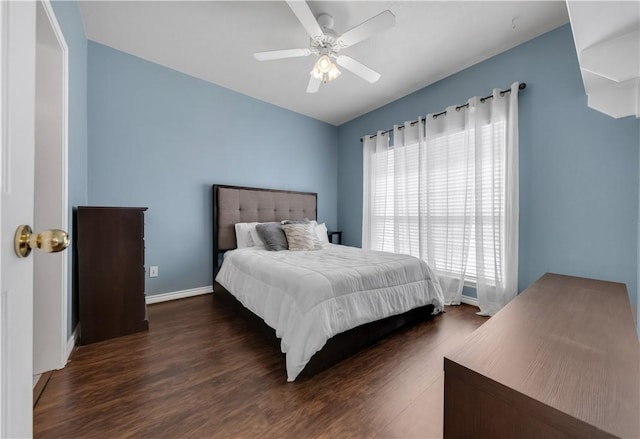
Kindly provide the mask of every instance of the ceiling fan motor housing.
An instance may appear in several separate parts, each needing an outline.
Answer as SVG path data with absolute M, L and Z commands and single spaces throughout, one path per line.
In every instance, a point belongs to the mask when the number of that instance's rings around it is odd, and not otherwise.
M 328 14 L 324 13 L 322 13 L 317 17 L 317 21 L 321 28 L 323 32 L 327 32 L 328 29 L 330 32 L 335 34 L 333 30 L 334 22 L 334 20 L 332 16 Z
M 341 48 L 337 42 L 337 34 L 332 28 L 334 24 L 334 20 L 331 15 L 323 13 L 317 17 L 317 21 L 323 31 L 323 35 L 311 38 L 310 44 L 313 51 L 319 55 L 328 55 L 334 57 Z

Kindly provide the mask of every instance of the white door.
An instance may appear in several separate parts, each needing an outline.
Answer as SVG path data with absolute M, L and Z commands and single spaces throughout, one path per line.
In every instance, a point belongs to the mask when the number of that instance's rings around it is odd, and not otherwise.
M 36 2 L 10 2 L 0 1 L 0 225 L 1 229 L 0 254 L 0 437 L 30 437 L 32 433 L 32 365 L 33 323 L 33 258 L 18 258 L 14 252 L 13 239 L 16 228 L 21 224 L 33 224 L 34 192 L 34 135 Z
M 35 136 L 34 219 L 33 228 L 37 231 L 44 229 L 64 229 L 68 228 L 67 183 L 67 80 L 68 52 L 66 43 L 49 1 L 37 1 L 36 6 L 36 63 Z M 67 261 L 67 253 L 49 254 L 42 252 L 33 252 L 34 261 L 33 374 L 37 375 L 47 371 L 64 368 L 67 360 Z

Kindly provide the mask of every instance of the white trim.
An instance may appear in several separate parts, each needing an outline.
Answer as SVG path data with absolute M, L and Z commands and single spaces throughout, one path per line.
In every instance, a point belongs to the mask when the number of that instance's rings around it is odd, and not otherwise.
M 149 295 L 144 296 L 147 304 L 151 304 L 174 300 L 186 298 L 200 295 L 209 294 L 213 292 L 213 286 L 205 286 L 196 288 L 172 292 Z
M 4 2 L 0 2 L 0 227 L 3 218 L 2 205 L 2 199 L 8 188 L 8 172 L 9 168 L 8 155 L 8 114 L 9 106 L 7 102 L 8 96 L 8 50 L 10 33 L 8 27 L 8 5 Z M 6 425 L 8 418 L 8 401 L 7 388 L 9 363 L 7 359 L 8 346 L 6 338 L 7 328 L 6 298 L 7 292 L 2 290 L 3 284 L 2 279 L 2 256 L 0 252 L 0 437 L 6 437 Z
M 78 326 L 76 326 L 68 340 L 66 346 L 66 348 L 63 367 L 65 366 L 72 352 L 75 347 L 77 338 L 78 330 Z
M 479 302 L 477 298 L 472 297 L 464 295 L 462 295 L 461 298 L 461 303 L 463 303 L 474 306 L 479 308 Z
M 181 299 L 201 295 L 213 293 L 213 286 L 205 286 L 196 288 L 172 292 L 149 295 L 145 295 L 146 305 Z M 479 307 L 479 303 L 477 298 L 469 297 L 471 296 L 461 295 L 461 303 L 463 303 L 474 306 Z M 75 330 L 72 336 L 75 342 L 76 331 Z
M 4 291 L 0 290 L 0 349 L 0 376 L 0 437 L 6 437 L 6 424 L 8 417 L 8 408 L 9 404 L 6 390 L 9 377 L 8 371 L 10 366 L 5 349 L 7 349 L 7 334 L 8 330 L 7 301 L 8 291 Z M 0 4 L 0 10 L 5 9 L 4 4 Z M 7 36 L 8 32 L 3 31 L 2 35 Z M 6 18 L 6 10 L 2 13 Z M 5 17 L 0 17 L 1 20 Z
M 70 232 L 68 197 L 69 192 L 68 185 L 68 150 L 69 134 L 68 130 L 69 116 L 69 50 L 65 38 L 54 11 L 50 0 L 41 0 L 43 6 L 53 31 L 60 46 L 62 57 L 62 155 L 60 158 L 60 166 L 62 173 L 62 178 L 61 223 L 63 227 L 67 227 L 67 231 Z M 61 322 L 62 340 L 66 337 L 68 321 L 68 306 L 70 295 L 68 277 L 68 270 L 69 256 L 65 255 L 62 259 L 61 263 L 62 267 L 61 288 L 62 299 L 61 306 L 62 317 Z M 60 369 L 65 367 L 72 349 L 75 346 L 76 332 L 74 331 L 66 344 L 61 343 L 61 357 Z M 69 347 L 69 340 L 73 340 L 73 344 Z M 71 253 L 70 247 L 66 252 Z

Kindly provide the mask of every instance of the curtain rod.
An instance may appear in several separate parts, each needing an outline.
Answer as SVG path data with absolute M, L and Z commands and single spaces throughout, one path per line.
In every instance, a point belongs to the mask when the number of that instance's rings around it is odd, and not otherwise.
M 426 122 L 426 116 L 425 118 L 421 118 L 417 120 L 410 122 L 411 126 L 419 122 Z M 482 104 L 487 100 L 493 98 L 493 95 L 489 95 L 481 98 L 480 100 Z M 439 113 L 433 114 L 434 119 L 441 115 L 447 114 L 446 110 Z M 500 90 L 500 96 L 502 96 L 506 93 L 511 92 L 511 89 Z M 468 107 L 468 103 L 461 105 L 454 108 L 458 111 L 462 108 Z M 520 83 L 518 87 L 519 90 L 522 90 L 526 88 L 526 83 Z M 385 134 L 393 131 L 393 128 L 388 130 L 380 132 L 381 134 Z M 378 134 L 370 135 L 369 138 L 371 139 L 375 138 Z M 398 129 L 403 129 L 405 126 L 399 126 Z M 359 140 L 363 143 L 364 136 Z

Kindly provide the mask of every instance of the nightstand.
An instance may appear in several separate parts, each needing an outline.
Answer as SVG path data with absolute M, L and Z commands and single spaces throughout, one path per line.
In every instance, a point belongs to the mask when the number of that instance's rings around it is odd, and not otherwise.
M 338 241 L 337 244 L 341 245 L 342 243 L 342 231 L 329 231 L 327 232 L 328 238 L 330 243 L 334 243 L 333 239 L 335 235 L 336 236 L 338 237 Z

